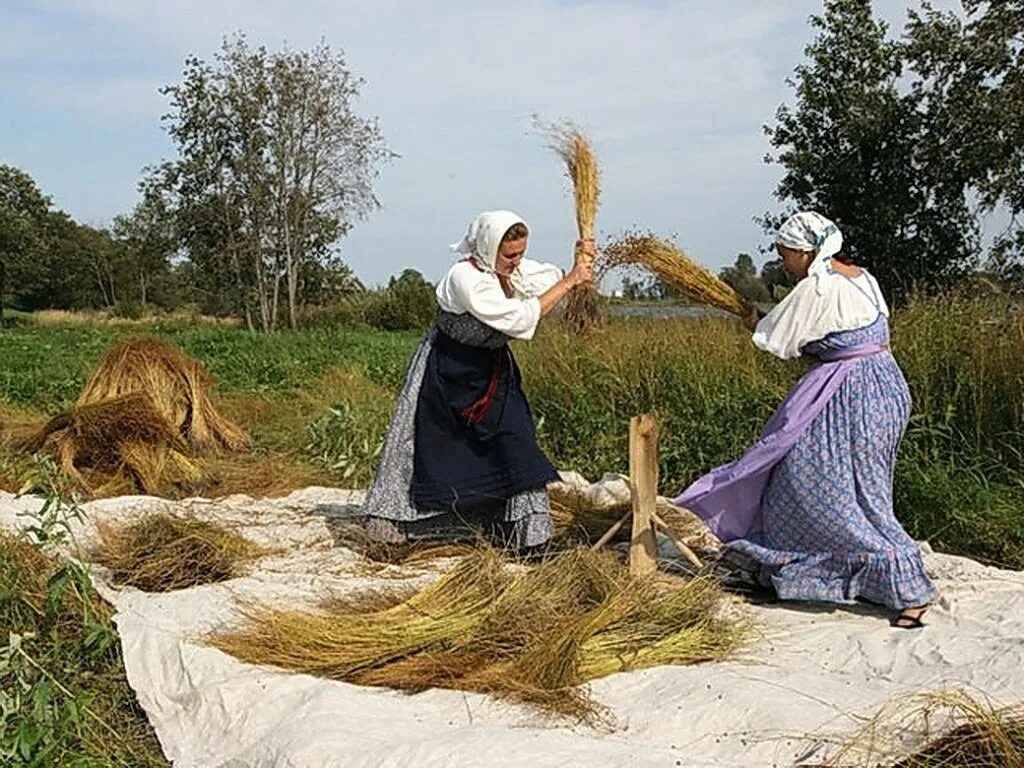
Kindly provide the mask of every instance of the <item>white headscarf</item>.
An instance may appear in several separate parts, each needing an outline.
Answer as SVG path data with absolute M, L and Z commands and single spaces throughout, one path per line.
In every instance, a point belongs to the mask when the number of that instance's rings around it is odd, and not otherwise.
M 466 234 L 460 242 L 452 244 L 449 248 L 454 252 L 468 255 L 486 272 L 495 272 L 496 259 L 503 236 L 513 226 L 518 223 L 526 224 L 515 212 L 504 210 L 481 212 L 470 224 Z
M 471 223 L 464 238 L 450 247 L 453 252 L 468 255 L 473 265 L 456 263 L 436 286 L 436 294 L 441 311 L 459 314 L 468 312 L 487 325 L 514 338 L 531 339 L 541 316 L 541 309 L 538 297 L 563 278 L 562 269 L 524 257 L 508 280 L 514 290 L 513 296 L 507 296 L 495 268 L 502 239 L 511 227 L 524 220 L 511 211 L 489 211 L 480 214 Z
M 776 243 L 788 248 L 815 253 L 815 257 L 808 270 L 808 276 L 815 279 L 817 293 L 821 296 L 824 288 L 822 277 L 827 274 L 831 258 L 841 251 L 843 242 L 842 233 L 834 222 L 815 212 L 800 212 L 787 219 L 777 232 Z
M 774 309 L 759 322 L 752 339 L 756 346 L 784 359 L 798 357 L 805 345 L 833 333 L 865 327 L 875 321 L 880 313 L 888 316 L 889 312 L 877 283 L 872 276 L 863 270 L 863 277 L 847 278 L 831 268 L 831 260 L 842 249 L 843 235 L 832 221 L 814 212 L 801 212 L 789 218 L 779 229 L 775 241 L 782 246 L 815 254 L 807 275 Z

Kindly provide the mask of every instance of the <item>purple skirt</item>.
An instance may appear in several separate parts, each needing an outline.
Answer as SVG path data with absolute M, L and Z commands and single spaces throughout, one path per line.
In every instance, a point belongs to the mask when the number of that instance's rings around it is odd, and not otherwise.
M 840 602 L 861 598 L 897 609 L 931 602 L 937 593 L 925 571 L 919 548 L 894 517 L 892 487 L 897 450 L 910 414 L 910 394 L 905 380 L 888 347 L 888 324 L 882 314 L 865 328 L 835 333 L 804 348 L 819 360 L 794 387 L 764 429 L 761 437 L 737 461 L 715 469 L 691 485 L 674 503 L 695 512 L 724 543 L 758 562 L 758 580 L 775 589 L 781 599 Z

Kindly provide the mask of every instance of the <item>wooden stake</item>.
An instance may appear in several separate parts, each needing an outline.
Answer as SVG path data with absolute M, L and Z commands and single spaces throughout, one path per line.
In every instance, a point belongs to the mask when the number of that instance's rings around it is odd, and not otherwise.
M 622 517 L 606 531 L 604 535 L 590 548 L 595 551 L 600 549 L 613 539 L 614 537 L 630 518 L 632 515 L 632 509 L 626 511 Z
M 630 552 L 630 574 L 641 575 L 655 571 L 657 567 L 657 541 L 653 520 L 656 507 L 658 480 L 658 464 L 657 447 L 659 428 L 656 418 L 651 413 L 631 418 L 629 439 L 630 453 L 630 482 L 632 493 L 632 514 L 633 522 Z

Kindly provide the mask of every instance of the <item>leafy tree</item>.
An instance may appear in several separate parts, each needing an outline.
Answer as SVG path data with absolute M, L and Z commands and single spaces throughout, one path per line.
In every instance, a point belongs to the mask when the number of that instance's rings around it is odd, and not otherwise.
M 965 21 L 955 13 L 938 11 L 926 3 L 920 12 L 912 11 L 909 15 L 905 55 L 914 73 L 913 88 L 930 126 L 928 137 L 935 159 L 955 168 L 968 179 L 976 193 L 982 214 L 1008 214 L 1008 225 L 997 237 L 989 259 L 991 268 L 1007 277 L 1024 278 L 1024 0 L 1002 0 L 995 2 L 964 0 Z
M 0 318 L 2 318 L 4 305 L 10 282 L 19 287 L 32 268 L 32 258 L 41 248 L 51 203 L 50 199 L 43 194 L 29 175 L 20 169 L 0 164 Z
M 118 296 L 122 294 L 125 281 L 125 250 L 106 230 L 76 223 L 63 212 L 53 212 L 50 217 L 46 240 L 47 246 L 37 262 L 30 280 L 26 282 L 24 302 L 32 308 L 52 307 L 74 309 L 99 306 L 114 307 Z
M 269 330 L 278 327 L 281 306 L 286 308 L 289 325 L 296 326 L 302 287 L 336 257 L 331 247 L 360 219 L 379 206 L 371 188 L 381 162 L 389 158 L 377 122 L 359 117 L 353 108 L 363 81 L 351 74 L 342 55 L 323 43 L 308 51 L 271 53 L 262 47 L 252 49 L 241 35 L 225 42 L 210 64 L 194 56 L 186 60 L 181 82 L 163 89 L 172 104 L 166 123 L 179 157 L 155 170 L 153 177 L 176 202 L 181 238 L 204 283 L 231 286 L 231 305 L 251 326 Z
M 123 266 L 127 276 L 138 290 L 137 296 L 143 310 L 151 299 L 154 284 L 167 283 L 170 271 L 170 260 L 177 248 L 174 222 L 169 209 L 168 202 L 156 186 L 143 186 L 143 197 L 130 214 L 114 217 L 113 232 L 123 246 Z
M 737 291 L 743 298 L 753 302 L 766 302 L 770 300 L 771 296 L 763 281 L 758 275 L 753 260 L 749 254 L 741 253 L 737 257 L 734 265 L 720 270 L 720 277 Z
M 622 279 L 622 294 L 623 298 L 631 300 L 638 300 L 644 298 L 644 286 L 641 280 L 636 279 L 626 274 Z
M 870 0 L 826 0 L 823 14 L 810 19 L 818 35 L 805 50 L 807 61 L 798 67 L 790 84 L 795 90 L 796 104 L 780 106 L 766 133 L 777 154 L 773 159 L 786 169 L 775 195 L 789 209 L 814 209 L 834 218 L 844 232 L 848 252 L 876 275 L 885 290 L 898 300 L 908 295 L 913 286 L 935 287 L 950 284 L 976 265 L 979 242 L 977 222 L 969 205 L 970 175 L 962 165 L 949 156 L 940 135 L 942 126 L 924 88 L 905 87 L 904 46 L 888 37 L 887 24 L 874 18 Z M 781 216 L 766 215 L 762 221 L 769 230 L 778 226 Z
M 362 293 L 367 289 L 347 264 L 339 256 L 332 256 L 320 262 L 311 263 L 301 276 L 300 293 L 308 304 L 323 305 L 351 295 Z
M 425 328 L 432 322 L 437 312 L 437 307 L 434 286 L 424 278 L 421 273 L 413 269 L 405 269 L 399 276 L 390 278 L 387 288 L 372 300 L 366 311 L 366 320 L 370 325 L 383 330 L 395 330 Z
M 796 283 L 796 279 L 785 270 L 780 259 L 776 258 L 768 261 L 761 268 L 761 279 L 771 300 L 780 301 Z

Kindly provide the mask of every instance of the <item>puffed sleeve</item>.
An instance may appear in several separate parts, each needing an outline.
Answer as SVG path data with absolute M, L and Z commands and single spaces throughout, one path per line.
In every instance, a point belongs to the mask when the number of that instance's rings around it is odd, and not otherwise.
M 513 338 L 527 340 L 532 338 L 541 317 L 540 301 L 535 297 L 527 298 L 507 297 L 495 275 L 481 272 L 467 262 L 455 266 L 437 288 L 440 307 L 446 311 L 458 313 L 468 312 L 485 324 Z

